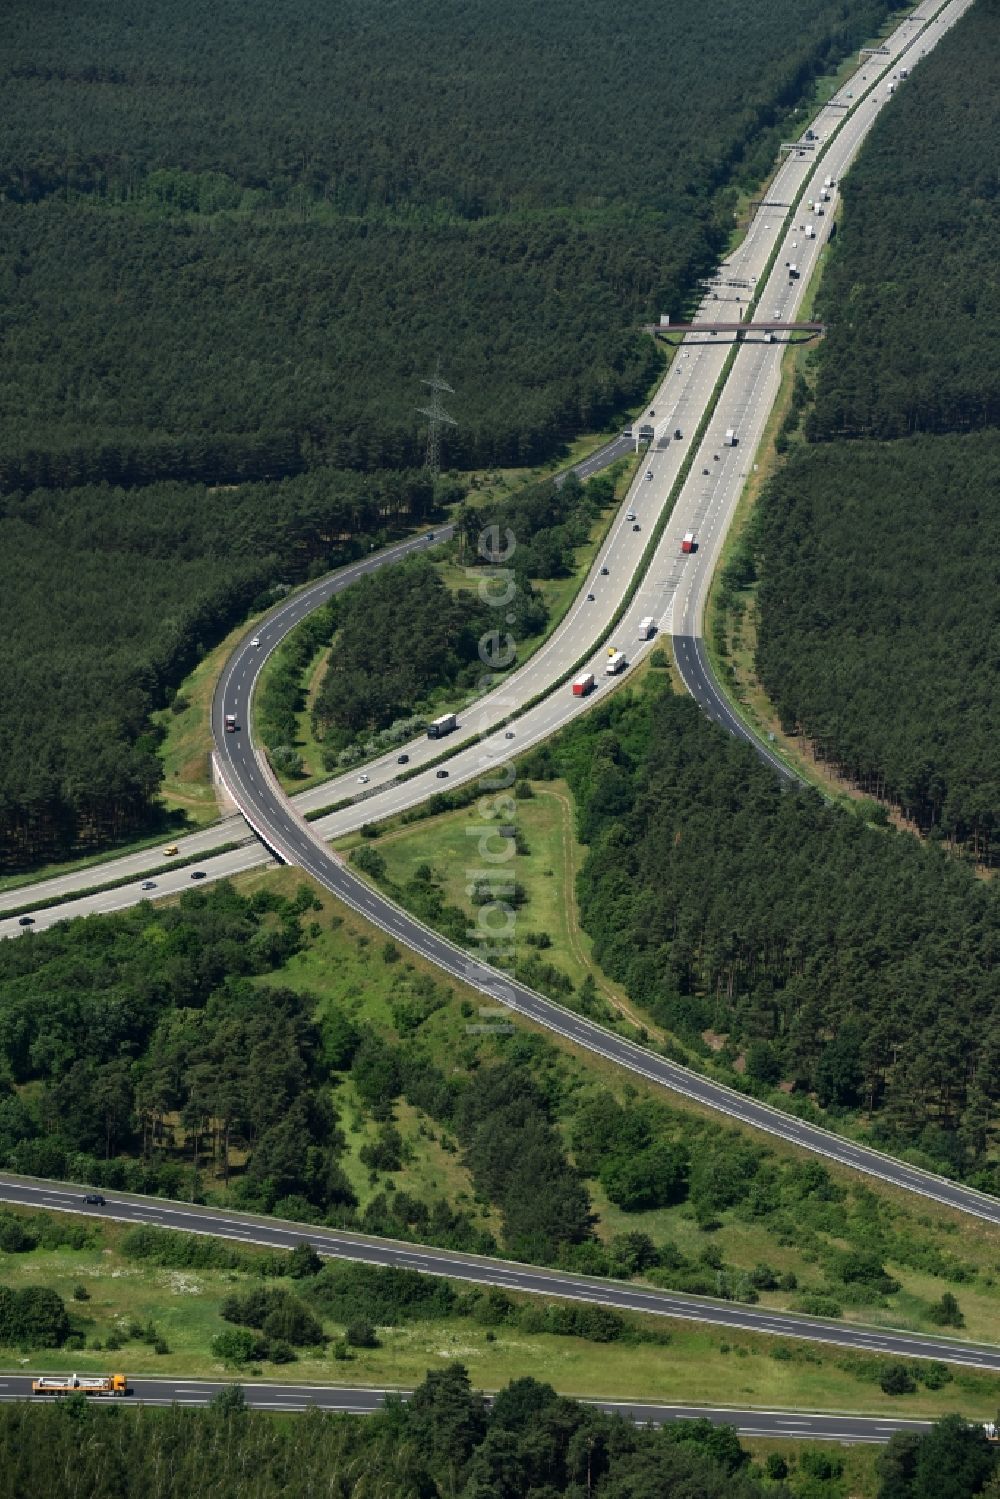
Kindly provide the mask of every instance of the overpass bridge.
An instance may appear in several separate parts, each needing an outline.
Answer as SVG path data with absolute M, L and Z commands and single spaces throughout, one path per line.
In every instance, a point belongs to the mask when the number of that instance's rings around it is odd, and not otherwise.
M 813 321 L 787 321 L 780 319 L 756 319 L 749 321 L 647 324 L 642 331 L 670 342 L 674 336 L 685 337 L 695 334 L 704 334 L 712 338 L 721 334 L 735 335 L 735 342 L 743 341 L 747 334 L 804 334 L 811 338 L 826 332 L 826 323 Z

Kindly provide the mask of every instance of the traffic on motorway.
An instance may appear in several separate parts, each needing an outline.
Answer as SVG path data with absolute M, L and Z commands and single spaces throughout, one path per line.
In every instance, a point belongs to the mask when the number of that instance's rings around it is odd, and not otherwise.
M 585 1403 L 643 1425 L 658 1426 L 686 1420 L 708 1419 L 712 1424 L 733 1426 L 743 1436 L 782 1436 L 851 1443 L 885 1443 L 898 1431 L 923 1432 L 931 1428 L 928 1422 L 879 1417 L 828 1415 L 796 1410 L 761 1410 L 592 1400 Z M 298 1413 L 313 1409 L 367 1416 L 384 1407 L 388 1399 L 408 1399 L 408 1390 L 253 1381 L 241 1386 L 247 1406 L 255 1410 Z M 123 1395 L 145 1405 L 206 1407 L 231 1384 L 197 1379 L 128 1377 Z M 32 1375 L 10 1374 L 0 1378 L 0 1401 L 52 1398 L 34 1389 Z
M 753 453 L 779 378 L 780 350 L 763 340 L 741 343 L 715 409 L 710 401 L 726 358 L 717 340 L 695 335 L 672 365 L 650 411 L 662 432 L 630 490 L 586 586 L 562 625 L 527 664 L 463 715 L 462 730 L 485 736 L 448 760 L 454 783 L 497 774 L 515 753 L 548 736 L 601 695 L 598 684 L 622 679 L 603 670 L 609 650 L 623 642 L 626 675 L 657 635 L 640 629 L 647 618 L 674 635 L 680 670 L 693 678 L 699 653 L 685 654 L 688 642 L 697 640 L 704 594 L 745 476 L 744 453 Z M 261 662 L 283 633 L 322 599 L 313 591 L 297 595 L 231 657 L 216 693 L 213 720 L 219 769 L 234 800 L 268 849 L 286 862 L 300 866 L 352 908 L 456 977 L 540 1024 L 651 1080 L 748 1124 L 914 1192 L 990 1221 L 1000 1222 L 1000 1202 L 841 1139 L 679 1067 L 577 1016 L 453 946 L 357 879 L 328 848 L 325 839 L 423 801 L 438 785 L 434 769 L 400 781 L 396 762 L 369 766 L 365 799 L 311 824 L 301 815 L 305 799 L 287 800 L 251 739 L 252 693 Z M 684 437 L 710 411 L 703 439 L 655 556 L 612 639 L 604 638 L 583 665 L 596 691 L 575 695 L 567 681 L 551 688 L 595 638 L 587 621 L 612 620 L 639 562 L 643 541 L 627 514 L 661 515 L 682 472 Z M 884 98 L 875 86 L 844 116 L 821 161 L 793 150 L 770 190 L 791 205 L 804 189 L 807 201 L 827 175 L 835 183 L 851 161 Z M 787 319 L 793 316 L 802 290 L 782 262 L 785 221 L 764 208 L 726 269 L 753 283 L 776 260 L 759 296 Z M 919 11 L 888 39 L 885 72 L 919 39 L 926 50 L 971 2 L 954 0 L 941 17 L 921 31 Z M 134 886 L 37 914 L 40 925 L 83 910 L 112 909 L 143 897 Z M 268 857 L 250 844 L 207 863 L 205 873 L 217 878 Z M 333 592 L 378 563 L 373 557 L 318 586 Z M 406 751 L 419 763 L 438 758 L 440 742 L 421 739 Z M 823 111 L 815 122 L 813 150 L 825 143 Z M 704 668 L 715 697 L 708 709 L 721 718 L 725 704 Z M 394 556 L 434 541 L 426 536 L 401 544 Z M 227 713 L 246 726 L 242 733 L 226 733 Z M 319 790 L 326 798 L 345 788 L 344 778 Z M 0 935 L 17 935 L 15 922 L 0 923 Z M 684 535 L 702 538 L 684 552 Z M 542 699 L 511 718 L 537 695 Z
M 754 334 L 743 343 L 663 539 L 630 610 L 608 639 L 609 629 L 638 566 L 650 533 L 663 515 L 700 418 L 709 405 L 727 353 L 725 341 L 689 334 L 651 404 L 652 449 L 619 513 L 606 547 L 574 607 L 538 654 L 464 714 L 449 748 L 448 779 L 457 784 L 481 774 L 480 744 L 456 754 L 463 742 L 517 718 L 488 748 L 499 761 L 509 750 L 529 747 L 590 705 L 573 697 L 564 677 L 574 666 L 594 672 L 597 697 L 609 681 L 602 668 L 610 647 L 623 649 L 629 673 L 660 632 L 671 633 L 681 675 L 705 711 L 736 733 L 751 737 L 714 682 L 700 641 L 701 609 L 718 555 L 779 378 L 781 346 Z M 698 312 L 702 321 L 727 304 L 729 316 L 744 316 L 752 294 L 766 316 L 794 317 L 806 279 L 832 219 L 806 214 L 830 177 L 834 189 L 887 96 L 877 83 L 918 42 L 927 51 L 971 2 L 956 0 L 928 25 L 931 5 L 919 8 L 885 41 L 886 57 L 863 64 L 819 114 L 779 172 L 743 243 L 721 267 Z M 401 780 L 397 753 L 312 789 L 293 799 L 302 814 L 351 797 L 359 805 L 318 822 L 318 832 L 328 838 L 414 806 L 440 787 L 434 770 L 412 778 L 412 772 L 441 756 L 442 746 L 421 738 L 405 748 L 407 780 Z M 307 611 L 367 571 L 434 542 L 426 535 L 401 544 L 298 593 L 260 630 L 257 669 L 278 640 Z M 100 882 L 117 882 L 135 873 L 136 887 L 110 890 L 32 914 L 38 927 L 70 915 L 113 910 L 142 897 L 141 878 L 149 876 L 157 858 L 148 852 L 109 862 L 100 869 Z M 215 712 L 219 760 L 231 763 L 245 747 L 226 749 L 224 714 L 233 714 L 244 736 L 250 720 L 250 666 L 245 681 L 227 679 L 236 690 L 230 702 L 217 698 Z M 199 854 L 246 834 L 242 821 L 232 819 L 178 842 L 180 855 Z M 243 848 L 211 859 L 208 877 L 228 876 L 266 860 L 267 852 L 248 840 Z M 93 871 L 81 871 L 34 886 L 39 900 L 60 897 L 99 883 Z M 620 439 L 576 467 L 586 477 L 634 444 Z M 164 870 L 156 889 L 173 894 L 191 877 Z M 0 912 L 29 904 L 22 889 L 0 895 Z M 803 194 L 790 229 L 785 229 L 783 208 Z M 791 774 L 768 745 L 757 750 L 786 776 Z M 643 641 L 638 630 L 646 617 L 656 621 L 655 634 Z M 18 935 L 17 921 L 0 921 L 0 936 Z M 758 296 L 757 283 L 774 255 L 774 271 Z M 789 281 L 786 260 L 793 254 L 801 275 Z M 688 531 L 697 539 L 691 552 L 681 550 Z M 815 238 L 803 235 L 807 216 Z M 543 696 L 531 713 L 521 710 Z
M 928 1336 L 758 1308 L 644 1286 L 351 1232 L 303 1225 L 269 1217 L 118 1192 L 107 1193 L 104 1205 L 88 1205 L 84 1188 L 0 1172 L 0 1200 L 52 1211 L 96 1214 L 123 1222 L 148 1224 L 286 1250 L 306 1241 L 322 1256 L 405 1269 L 501 1289 L 602 1305 L 624 1312 L 642 1313 L 720 1326 L 735 1332 L 753 1332 L 836 1345 L 858 1352 L 886 1354 L 901 1358 L 926 1358 L 1000 1373 L 1000 1348 L 943 1336 Z

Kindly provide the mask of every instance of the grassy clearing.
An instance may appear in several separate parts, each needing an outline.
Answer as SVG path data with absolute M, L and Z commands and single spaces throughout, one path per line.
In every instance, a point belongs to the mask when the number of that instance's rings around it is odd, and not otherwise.
M 408 953 L 387 962 L 385 936 L 324 892 L 316 892 L 321 903 L 309 945 L 279 970 L 278 981 L 316 996 L 319 1010 L 334 1003 L 396 1041 L 392 1003 L 411 974 L 432 976 L 448 1000 L 418 1027 L 419 1044 L 433 1062 L 447 1072 L 468 1072 L 505 1054 L 506 1037 L 472 1031 L 483 999 L 475 990 L 443 978 L 433 966 Z M 1000 1243 L 993 1228 L 879 1183 L 866 1183 L 881 1207 L 885 1228 L 902 1243 L 926 1243 L 970 1266 L 971 1278 L 958 1284 L 885 1257 L 886 1269 L 902 1286 L 882 1307 L 844 1305 L 844 1321 L 938 1333 L 928 1312 L 947 1289 L 956 1294 L 966 1320 L 965 1336 L 1000 1343 Z M 608 1243 L 616 1234 L 639 1230 L 695 1259 L 711 1244 L 728 1264 L 747 1270 L 764 1261 L 780 1273 L 794 1271 L 802 1291 L 823 1288 L 822 1253 L 849 1247 L 834 1231 L 801 1232 L 792 1243 L 764 1218 L 749 1219 L 736 1209 L 719 1213 L 720 1227 L 709 1235 L 699 1227 L 689 1203 L 649 1211 L 625 1212 L 610 1203 L 598 1180 L 588 1182 L 598 1237 Z M 520 912 L 525 931 L 550 929 L 559 942 L 542 955 L 574 963 L 568 931 L 576 915 L 571 874 L 581 853 L 578 843 L 559 837 L 560 802 L 540 796 L 518 803 L 520 824 L 531 852 L 518 858 L 517 876 L 529 891 L 541 883 L 546 903 L 535 911 L 532 898 Z M 483 1226 L 497 1233 L 498 1221 L 477 1205 L 473 1185 L 460 1156 L 442 1148 L 438 1125 L 401 1104 L 396 1124 L 411 1150 L 411 1161 L 392 1177 L 398 1187 L 424 1200 L 441 1195 L 480 1214 Z M 447 881 L 448 898 L 465 901 L 466 808 L 405 827 L 391 829 L 376 843 L 396 877 L 403 877 L 426 859 Z M 616 1067 L 513 1016 L 516 1033 L 544 1033 L 562 1056 L 564 1122 L 580 1088 L 604 1089 L 623 1100 L 633 1091 L 665 1102 L 682 1114 L 717 1119 L 710 1111 L 625 1074 Z M 357 1107 L 348 1081 L 336 1094 L 350 1148 L 343 1162 L 363 1208 L 387 1182 L 372 1179 L 356 1153 L 374 1131 Z M 294 870 L 268 874 L 256 871 L 237 880 L 243 890 L 265 884 L 290 896 L 302 879 Z M 760 1292 L 761 1307 L 792 1307 L 797 1295 L 778 1290 Z M 766 1142 L 778 1162 L 802 1161 L 806 1156 L 777 1140 Z M 828 1161 L 828 1173 L 840 1186 L 856 1191 L 860 1178 Z M 551 892 L 558 886 L 570 904 L 561 913 Z M 587 950 L 590 971 L 604 983 Z M 563 790 L 558 781 L 539 789 Z
M 632 1005 L 623 989 L 599 971 L 592 958 L 592 941 L 580 925 L 574 892 L 576 876 L 586 851 L 576 838 L 574 802 L 565 781 L 532 782 L 533 797 L 517 802 L 517 824 L 528 852 L 516 855 L 512 873 L 524 885 L 528 899 L 518 913 L 517 938 L 548 936 L 552 946 L 544 949 L 544 958 L 567 975 L 577 987 L 591 974 L 602 996 L 619 1011 L 660 1039 L 663 1033 Z M 422 863 L 429 863 L 439 877 L 447 901 L 474 917 L 475 910 L 469 897 L 470 848 L 475 847 L 466 830 L 483 823 L 475 805 L 405 826 L 398 820 L 386 824 L 377 846 L 386 860 L 389 879 L 404 886 Z M 358 835 L 350 835 L 336 844 L 345 851 L 361 841 Z
M 817 1444 L 793 1438 L 761 1438 L 741 1436 L 741 1443 L 762 1466 L 771 1453 L 779 1453 L 785 1458 L 790 1470 L 790 1488 L 792 1493 L 850 1495 L 852 1499 L 876 1499 L 880 1485 L 878 1465 L 882 1447 L 878 1444 L 845 1445 L 828 1442 Z M 843 1465 L 843 1476 L 829 1485 L 808 1476 L 797 1479 L 795 1471 L 804 1452 L 815 1450 L 819 1450 L 837 1458 Z
M 724 1337 L 709 1328 L 658 1318 L 636 1318 L 637 1322 L 670 1334 L 669 1345 L 603 1343 L 501 1326 L 489 1331 L 469 1317 L 459 1317 L 379 1329 L 380 1348 L 354 1351 L 350 1361 L 335 1360 L 330 1349 L 302 1350 L 295 1364 L 258 1366 L 239 1377 L 262 1375 L 272 1380 L 408 1387 L 447 1360 L 462 1360 L 477 1386 L 491 1390 L 529 1374 L 569 1395 L 810 1409 L 834 1409 L 933 1417 L 958 1408 L 971 1418 L 991 1418 L 1000 1397 L 1000 1379 L 971 1371 L 958 1371 L 945 1389 L 898 1397 L 884 1396 L 872 1375 L 875 1359 L 845 1359 L 839 1351 L 821 1345 L 785 1344 L 751 1336 Z M 127 1260 L 119 1249 L 125 1226 L 101 1224 L 102 1242 L 90 1248 L 0 1256 L 0 1282 L 17 1289 L 30 1285 L 48 1285 L 64 1298 L 88 1346 L 5 1357 L 8 1368 L 89 1372 L 123 1369 L 133 1376 L 233 1377 L 234 1373 L 211 1354 L 210 1339 L 227 1326 L 217 1314 L 222 1297 L 260 1282 L 242 1271 L 161 1269 Z M 170 1349 L 159 1356 L 140 1340 L 127 1339 L 120 1350 L 93 1347 L 132 1324 L 152 1321 Z M 343 1337 L 343 1325 L 325 1318 L 324 1331 L 333 1341 Z M 268 1277 L 267 1284 L 302 1292 L 301 1283 Z M 75 1287 L 85 1287 L 89 1300 L 73 1301 Z

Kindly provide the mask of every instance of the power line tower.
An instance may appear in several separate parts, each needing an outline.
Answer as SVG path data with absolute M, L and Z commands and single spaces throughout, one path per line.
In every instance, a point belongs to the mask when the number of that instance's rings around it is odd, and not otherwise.
M 440 469 L 441 429 L 444 425 L 457 426 L 456 422 L 445 410 L 441 399 L 442 393 L 455 394 L 454 390 L 441 376 L 439 358 L 434 376 L 420 382 L 430 388 L 432 392 L 428 407 L 418 409 L 418 413 L 428 417 L 428 427 L 425 466 L 435 478 L 438 474 Z

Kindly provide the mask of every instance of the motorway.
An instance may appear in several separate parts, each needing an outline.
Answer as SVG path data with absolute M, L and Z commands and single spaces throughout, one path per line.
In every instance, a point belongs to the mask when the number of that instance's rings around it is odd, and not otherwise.
M 397 780 L 396 752 L 367 768 L 376 793 L 309 824 L 301 814 L 304 799 L 286 800 L 263 755 L 253 753 L 250 708 L 259 662 L 309 606 L 309 594 L 289 599 L 287 610 L 260 627 L 261 650 L 243 643 L 226 666 L 213 703 L 213 726 L 220 768 L 248 822 L 282 861 L 299 867 L 364 918 L 496 1003 L 637 1075 L 740 1122 L 891 1184 L 1000 1226 L 1000 1201 L 819 1129 L 665 1059 L 513 981 L 484 960 L 449 943 L 357 878 L 324 840 L 419 802 L 444 785 L 430 768 L 409 781 Z M 697 631 L 701 602 L 742 482 L 744 443 L 728 448 L 721 440 L 728 425 L 748 434 L 747 449 L 769 410 L 768 389 L 777 382 L 781 349 L 763 342 L 741 345 L 699 455 L 674 513 L 699 524 L 702 546 L 693 558 L 679 558 L 673 522 L 614 640 L 632 640 L 640 617 L 653 614 L 666 630 Z M 450 757 L 448 786 L 476 778 L 485 792 L 506 786 L 514 777 L 509 755 L 547 737 L 586 707 L 565 688 L 544 698 L 514 721 L 514 726 L 485 733 L 490 723 L 506 725 L 513 709 L 574 663 L 574 651 L 591 637 L 591 609 L 610 620 L 639 559 L 642 538 L 620 513 L 590 579 L 594 605 L 582 593 L 555 634 L 514 676 L 462 715 L 462 727 L 484 731 L 483 741 Z M 666 427 L 690 430 L 709 398 L 727 355 L 707 336 L 670 367 L 656 402 Z M 763 210 L 738 253 L 741 276 L 778 249 L 778 262 L 762 296 L 790 318 L 796 310 L 799 282 L 788 283 L 780 251 L 783 240 Z M 793 155 L 771 188 L 791 201 L 793 186 L 830 174 L 840 177 L 868 128 L 879 100 L 872 96 L 854 131 L 843 127 L 829 157 L 818 164 Z M 683 441 L 648 456 L 655 480 L 639 477 L 621 511 L 663 508 L 682 462 Z M 82 908 L 113 908 L 142 898 L 137 886 L 37 914 L 37 926 L 47 925 Z M 251 844 L 204 864 L 212 878 L 261 862 L 266 852 Z M 331 591 L 376 564 L 369 560 L 315 587 Z M 442 742 L 422 740 L 408 747 L 414 758 L 438 758 Z M 722 475 L 706 502 L 700 468 Z M 237 735 L 225 735 L 224 712 L 235 712 L 244 729 Z M 921 45 L 932 46 L 945 21 L 919 33 Z M 607 638 L 590 662 L 596 676 L 606 655 Z M 399 553 L 428 545 L 426 536 L 400 544 Z M 947 18 L 963 12 L 970 0 L 954 0 Z M 335 784 L 358 791 L 355 772 Z M 19 929 L 9 920 L 0 924 L 0 935 L 14 935 Z M 187 887 L 188 870 L 176 872 L 177 887 Z M 635 662 L 646 646 L 638 645 L 630 654 Z M 610 565 L 604 589 L 601 565 Z M 900 29 L 915 34 L 916 21 Z
M 420 802 L 445 785 L 431 768 L 400 782 L 395 752 L 365 769 L 372 782 L 362 800 L 311 823 L 301 813 L 307 798 L 286 799 L 262 756 L 252 750 L 251 701 L 260 662 L 309 605 L 305 592 L 260 629 L 261 649 L 244 640 L 226 666 L 212 707 L 218 767 L 251 826 L 282 861 L 299 868 L 388 935 L 524 1018 L 646 1079 L 737 1121 L 941 1204 L 1000 1225 L 1000 1201 L 841 1138 L 685 1069 L 548 1000 L 427 928 L 357 878 L 324 841 Z M 745 475 L 744 452 L 753 453 L 779 378 L 780 347 L 762 342 L 742 344 L 664 538 L 621 626 L 589 660 L 598 676 L 610 642 L 632 642 L 641 616 L 652 615 L 676 638 L 681 672 L 692 673 L 694 659 L 681 649 L 690 638 L 699 649 L 700 608 Z M 530 660 L 462 715 L 462 732 L 483 732 L 484 739 L 449 758 L 449 786 L 477 778 L 484 792 L 502 788 L 514 778 L 510 755 L 554 733 L 594 700 L 573 699 L 567 687 L 545 696 L 509 724 L 509 715 L 577 663 L 580 645 L 593 640 L 593 620 L 611 621 L 640 557 L 643 538 L 626 518 L 630 508 L 647 519 L 664 508 L 683 463 L 684 443 L 672 441 L 647 456 L 652 481 L 639 474 L 588 580 L 594 603 L 582 591 L 558 630 Z M 686 341 L 654 401 L 664 432 L 692 433 L 722 371 L 726 353 L 717 339 Z M 886 93 L 881 84 L 846 121 L 820 163 L 792 154 L 771 186 L 769 198 L 790 202 L 795 191 L 830 174 L 839 179 L 864 137 Z M 794 317 L 802 282 L 789 282 L 782 261 L 786 230 L 763 209 L 727 270 L 748 281 L 776 250 L 777 262 L 762 293 L 763 304 Z M 945 17 L 922 31 L 912 18 L 890 40 L 894 60 L 918 42 L 928 49 L 971 1 L 954 0 Z M 109 909 L 143 898 L 135 885 L 37 914 L 38 927 L 84 910 Z M 218 877 L 266 860 L 266 851 L 250 844 L 205 865 L 208 875 Z M 418 765 L 439 758 L 442 743 L 422 739 L 406 748 Z M 676 531 L 697 528 L 702 544 L 692 557 L 679 557 Z M 354 772 L 318 792 L 358 791 Z M 242 732 L 226 735 L 224 713 L 236 712 Z M 730 425 L 742 435 L 737 447 L 726 447 L 722 437 Z M 0 923 L 0 935 L 16 935 L 18 927 L 10 920 Z M 426 536 L 401 544 L 400 551 L 428 545 Z M 350 580 L 340 574 L 319 586 L 329 590 Z M 175 888 L 186 888 L 190 871 L 177 871 Z M 726 706 L 719 697 L 709 710 L 720 719 Z M 629 646 L 633 666 L 647 646 Z M 375 564 L 368 558 L 354 575 Z
M 750 736 L 712 681 L 699 634 L 705 595 L 779 381 L 784 344 L 756 335 L 743 342 L 685 483 L 675 492 L 691 439 L 714 393 L 731 345 L 708 334 L 690 334 L 683 342 L 645 416 L 657 434 L 586 584 L 553 635 L 522 667 L 496 676 L 497 685 L 459 714 L 459 730 L 445 742 L 421 738 L 292 798 L 300 815 L 349 800 L 354 804 L 315 822 L 316 831 L 327 840 L 418 805 L 442 787 L 435 770 L 446 753 L 449 786 L 477 779 L 486 767 L 549 737 L 615 684 L 603 674 L 609 646 L 622 646 L 633 669 L 654 642 L 638 641 L 638 621 L 650 615 L 671 636 L 681 676 L 707 713 L 735 733 Z M 972 0 L 954 0 L 940 19 L 923 26 L 934 5 L 927 0 L 886 42 L 892 56 L 864 63 L 811 123 L 817 141 L 789 154 L 768 189 L 767 204 L 791 204 L 802 188 L 814 199 L 826 174 L 841 179 L 886 99 L 885 87 L 872 81 L 905 55 L 930 48 Z M 804 204 L 787 232 L 782 207 L 761 207 L 738 249 L 721 265 L 699 308 L 697 318 L 746 317 L 753 294 L 765 315 L 793 319 L 832 221 L 833 202 L 823 216 L 808 215 L 817 238 L 804 238 Z M 428 544 L 427 537 L 405 542 L 298 593 L 264 621 L 258 632 L 262 645 L 251 660 L 248 635 L 230 662 L 213 706 L 217 767 L 226 781 L 240 783 L 252 826 L 266 819 L 270 794 L 251 765 L 247 741 L 254 684 L 267 654 L 307 611 L 372 569 Z M 141 897 L 138 880 L 154 871 L 159 893 L 187 888 L 189 870 L 172 874 L 150 850 L 0 895 L 0 912 L 136 875 L 136 885 L 68 902 L 36 916 L 39 928 L 66 917 L 121 908 Z M 673 504 L 669 527 L 623 620 L 611 629 L 653 529 Z M 246 837 L 241 820 L 232 818 L 177 843 L 182 857 Z M 251 842 L 208 863 L 208 877 L 224 877 L 267 861 L 267 853 Z M 589 700 L 574 699 L 563 679 L 574 668 L 594 670 L 599 687 Z M 585 478 L 635 446 L 622 437 L 576 467 Z M 698 551 L 682 556 L 678 542 L 687 529 L 698 537 Z M 782 774 L 791 774 L 773 750 L 755 746 Z M 225 736 L 224 713 L 235 712 L 241 733 Z M 501 634 L 505 623 L 503 593 L 493 591 Z M 789 282 L 784 261 L 794 258 L 803 276 Z M 18 935 L 17 923 L 0 920 L 0 936 Z M 873 92 L 848 107 L 848 94 L 863 94 L 862 79 Z M 757 285 L 774 253 L 778 259 L 766 284 Z M 729 427 L 739 434 L 735 448 L 723 440 Z M 406 779 L 400 779 L 399 753 L 407 754 Z M 818 162 L 812 154 L 826 143 L 828 153 Z
M 299 1224 L 265 1216 L 109 1191 L 103 1208 L 85 1205 L 82 1187 L 1 1172 L 0 1200 L 49 1211 L 61 1211 L 208 1235 L 284 1251 L 307 1241 L 324 1257 L 395 1267 L 514 1292 L 599 1304 L 626 1313 L 638 1313 L 707 1324 L 735 1333 L 752 1333 L 830 1344 L 847 1350 L 905 1359 L 931 1359 L 1000 1374 L 1000 1348 L 943 1336 L 930 1336 L 745 1306 L 738 1303 L 661 1290 L 632 1283 L 559 1271 L 490 1257 L 445 1250 L 348 1231 Z
M 885 1443 L 898 1431 L 926 1432 L 931 1423 L 887 1417 L 865 1417 L 846 1413 L 830 1415 L 793 1410 L 780 1411 L 672 1405 L 595 1399 L 582 1402 L 642 1425 L 658 1426 L 685 1420 L 709 1419 L 713 1424 L 732 1426 L 743 1436 L 836 1441 L 842 1443 Z M 284 1383 L 275 1384 L 249 1380 L 241 1386 L 248 1406 L 254 1409 L 276 1412 L 302 1412 L 312 1409 L 368 1416 L 382 1408 L 389 1397 L 407 1399 L 408 1390 Z M 205 1407 L 232 1382 L 136 1377 L 128 1379 L 131 1399 L 144 1405 Z M 51 1403 L 52 1396 L 32 1397 L 30 1376 L 0 1372 L 0 1402 L 28 1399 Z

